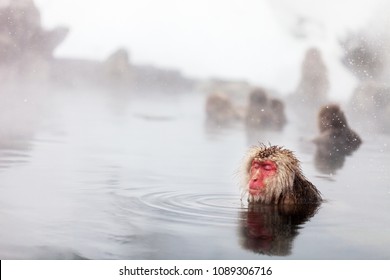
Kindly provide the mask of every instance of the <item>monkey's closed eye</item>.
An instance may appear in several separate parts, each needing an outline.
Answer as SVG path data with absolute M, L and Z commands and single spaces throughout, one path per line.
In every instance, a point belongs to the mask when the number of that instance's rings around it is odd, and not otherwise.
M 274 167 L 270 164 L 263 164 L 262 167 L 264 170 L 269 171 L 274 169 Z

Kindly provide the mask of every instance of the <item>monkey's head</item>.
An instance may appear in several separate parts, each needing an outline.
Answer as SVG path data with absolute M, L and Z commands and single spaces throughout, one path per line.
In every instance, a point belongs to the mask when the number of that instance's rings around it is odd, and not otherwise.
M 321 108 L 318 115 L 318 125 L 320 132 L 323 132 L 330 129 L 343 129 L 348 127 L 347 121 L 345 115 L 338 105 L 334 104 L 329 104 L 331 105 L 326 105 Z
M 251 104 L 260 105 L 264 105 L 267 103 L 268 99 L 267 95 L 264 89 L 260 88 L 255 88 L 250 94 L 249 99 L 249 103 Z
M 279 112 L 283 112 L 284 110 L 284 105 L 282 101 L 278 99 L 271 99 L 270 102 L 270 106 L 272 109 L 273 110 L 279 113 Z
M 304 178 L 301 172 L 299 160 L 294 156 L 293 152 L 278 146 L 267 146 L 263 144 L 259 146 L 255 146 L 250 149 L 244 159 L 241 172 L 242 176 L 242 183 L 243 191 L 248 194 L 248 202 L 259 202 L 269 204 L 284 203 L 280 200 L 294 195 L 293 192 L 293 186 L 297 176 L 302 176 L 299 178 Z

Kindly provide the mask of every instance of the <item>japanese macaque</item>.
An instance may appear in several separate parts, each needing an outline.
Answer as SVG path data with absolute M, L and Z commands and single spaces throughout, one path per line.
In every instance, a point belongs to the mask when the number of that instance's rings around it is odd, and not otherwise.
M 312 141 L 316 144 L 317 148 L 315 156 L 315 166 L 320 172 L 330 174 L 343 167 L 345 161 L 345 157 L 357 149 L 361 145 L 362 141 L 358 134 L 349 128 L 345 115 L 338 105 L 334 104 L 330 104 L 322 107 L 318 115 L 318 128 L 321 134 Z
M 246 117 L 246 123 L 248 126 L 255 127 L 264 127 L 268 123 L 268 119 L 267 112 L 265 112 L 265 110 L 266 106 L 267 108 L 268 98 L 265 91 L 264 90 L 259 88 L 254 90 L 250 93 L 248 107 Z
M 306 53 L 302 64 L 301 73 L 301 80 L 296 92 L 297 97 L 302 103 L 306 103 L 306 105 L 320 105 L 327 100 L 327 95 L 329 88 L 328 70 L 323 60 L 320 49 L 314 48 L 309 48 Z
M 252 128 L 257 128 L 279 130 L 283 128 L 286 123 L 286 119 L 284 109 L 284 104 L 280 100 L 268 97 L 264 89 L 256 88 L 250 94 L 249 99 L 249 103 L 246 116 L 246 125 Z
M 317 144 L 318 149 L 324 150 L 324 152 L 329 154 L 336 153 L 347 155 L 351 154 L 354 151 L 360 146 L 362 141 L 358 134 L 351 129 L 349 127 L 344 113 L 337 104 L 331 104 L 322 107 L 318 115 L 318 126 L 320 133 L 320 135 L 314 139 L 314 143 Z
M 317 212 L 319 205 L 315 204 L 274 205 L 251 204 L 246 211 L 241 212 L 240 229 L 240 243 L 244 248 L 256 253 L 275 256 L 286 256 L 291 254 L 294 239 L 302 228 L 302 225 L 309 221 Z
M 209 95 L 206 101 L 206 108 L 207 120 L 219 124 L 226 124 L 232 121 L 236 120 L 240 118 L 239 114 L 233 105 L 231 101 L 227 96 L 220 93 L 215 93 L 210 95 Z
M 281 129 L 287 122 L 285 114 L 284 104 L 281 100 L 277 99 L 271 99 L 270 102 L 270 108 L 273 113 L 271 117 L 271 123 L 273 123 L 275 128 L 277 129 Z
M 296 115 L 301 119 L 315 119 L 317 113 L 319 108 L 328 101 L 328 93 L 330 86 L 328 75 L 328 69 L 322 57 L 321 51 L 316 48 L 311 48 L 307 50 L 301 66 L 301 76 L 300 81 L 295 91 L 288 98 Z M 310 126 L 310 122 L 304 122 L 305 129 L 315 130 L 315 125 Z
M 320 193 L 313 184 L 308 181 L 302 173 L 299 161 L 291 151 L 278 146 L 268 146 L 261 144 L 262 145 L 252 147 L 248 152 L 242 164 L 241 170 L 243 191 L 248 194 L 248 199 L 249 203 L 275 204 L 301 204 L 320 203 L 322 200 Z

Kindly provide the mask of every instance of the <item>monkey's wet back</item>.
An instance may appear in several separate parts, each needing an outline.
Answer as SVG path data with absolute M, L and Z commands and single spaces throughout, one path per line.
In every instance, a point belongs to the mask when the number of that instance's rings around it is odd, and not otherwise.
M 223 127 L 206 124 L 204 116 L 204 98 L 200 95 L 182 95 L 152 103 L 144 98 L 131 100 L 128 106 L 101 99 L 85 102 L 79 97 L 60 99 L 59 106 L 47 119 L 45 124 L 30 135 L 0 149 L 0 259 L 221 259 L 390 259 L 390 172 L 389 135 L 365 135 L 362 131 L 363 145 L 353 155 L 338 159 L 316 158 L 315 147 L 298 140 L 311 134 L 299 130 L 290 122 L 282 132 L 263 133 L 254 136 L 239 125 Z M 318 207 L 248 206 L 245 198 L 241 199 L 237 169 L 248 147 L 258 141 L 283 146 L 294 151 L 301 163 L 304 174 L 321 192 L 325 201 Z

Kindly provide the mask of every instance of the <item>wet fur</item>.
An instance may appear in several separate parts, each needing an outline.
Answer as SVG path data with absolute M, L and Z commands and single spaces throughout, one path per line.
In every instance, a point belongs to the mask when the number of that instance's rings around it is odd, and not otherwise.
M 243 161 L 240 173 L 242 174 L 242 180 L 241 185 L 243 189 L 243 193 L 248 195 L 248 201 L 251 203 L 278 204 L 297 204 L 318 203 L 322 201 L 321 195 L 314 185 L 307 180 L 302 173 L 299 161 L 291 151 L 278 146 L 267 146 L 262 144 L 259 146 L 255 146 L 250 149 Z M 248 193 L 248 184 L 250 180 L 250 168 L 254 158 L 258 158 L 262 161 L 266 160 L 270 160 L 276 163 L 277 167 L 277 173 L 270 178 L 265 179 L 265 190 L 259 195 L 252 195 Z

